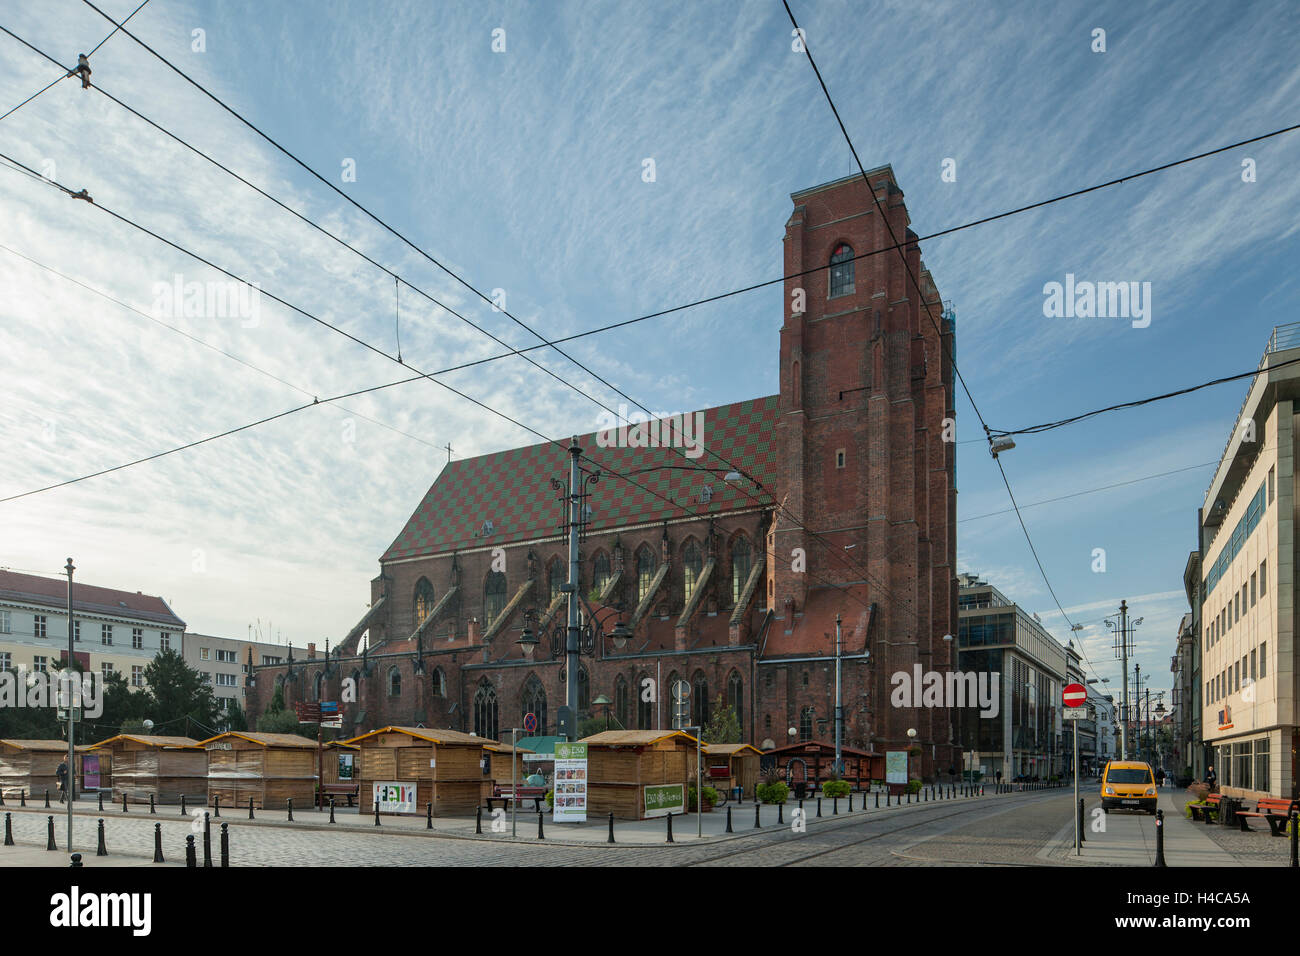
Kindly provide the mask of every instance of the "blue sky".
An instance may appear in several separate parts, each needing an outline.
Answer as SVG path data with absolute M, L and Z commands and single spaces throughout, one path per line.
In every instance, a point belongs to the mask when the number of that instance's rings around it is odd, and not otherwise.
M 779 3 L 187 3 L 153 0 L 130 29 L 481 290 L 505 289 L 508 309 L 551 338 L 779 276 L 789 192 L 852 173 L 856 168 Z M 1291 3 L 816 3 L 792 3 L 864 164 L 892 164 L 920 235 L 1296 123 L 1300 14 Z M 1273 327 L 1295 318 L 1300 134 L 1288 135 L 922 245 L 924 259 L 957 316 L 957 360 L 988 423 L 1010 429 L 1254 368 Z M 71 553 L 88 582 L 163 594 L 195 631 L 239 636 L 257 619 L 296 644 L 340 638 L 365 609 L 377 560 L 436 475 L 450 441 L 458 458 L 536 440 L 429 383 L 415 383 L 306 413 L 167 459 L 3 506 L 0 564 L 54 573 Z M 330 394 L 402 377 L 396 366 L 267 301 L 254 327 L 233 319 L 169 318 L 208 348 L 0 250 L 0 431 L 6 442 L 0 497 L 98 469 L 288 408 L 308 394 Z M 1020 504 L 1191 466 L 1173 475 L 1023 511 L 1041 559 L 1099 674 L 1119 683 L 1102 618 L 1125 597 L 1142 617 L 1138 659 L 1165 688 L 1197 509 L 1246 388 L 1244 381 L 1022 440 L 1003 460 Z M 53 160 L 58 179 L 368 340 L 394 348 L 393 280 L 70 79 L 0 123 L 0 149 L 36 169 Z M 121 34 L 93 55 L 94 81 L 518 347 L 534 341 L 299 169 Z M 776 286 L 571 344 L 572 355 L 653 410 L 685 410 L 774 393 L 782 288 Z M 155 283 L 214 278 L 201 266 L 26 177 L 0 169 L 0 243 L 150 313 Z M 959 560 L 1068 637 L 1012 514 L 1005 493 L 965 397 L 958 404 Z M 600 409 L 517 358 L 449 375 L 447 382 L 552 436 L 595 430 Z M 0 3 L 0 23 L 69 64 L 111 29 L 82 2 Z M 1044 318 L 1042 288 L 1065 278 L 1152 283 L 1152 322 Z M 402 294 L 402 354 L 428 370 L 497 352 L 485 337 L 407 291 Z M 8 37 L 0 36 L 0 112 L 51 81 L 58 71 Z M 619 399 L 553 354 L 537 359 L 610 405 Z M 104 8 L 120 20 L 136 3 L 105 0 Z M 1092 573 L 1093 549 L 1106 549 L 1107 572 Z M 1242 182 L 1242 159 L 1256 160 L 1257 182 Z M 1093 29 L 1106 30 L 1106 52 L 1092 52 Z M 656 182 L 642 182 L 643 159 L 655 159 Z M 956 159 L 956 182 L 941 180 L 944 159 Z M 495 28 L 505 29 L 506 52 L 491 51 Z M 340 182 L 345 161 L 355 160 L 356 182 Z

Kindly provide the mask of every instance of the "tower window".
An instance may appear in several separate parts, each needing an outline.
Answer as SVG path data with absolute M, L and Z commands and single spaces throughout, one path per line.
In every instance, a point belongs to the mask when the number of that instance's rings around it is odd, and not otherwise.
M 835 454 L 836 468 L 841 469 L 845 468 L 846 458 L 846 454 L 844 449 L 837 449 Z
M 830 285 L 829 298 L 851 294 L 855 291 L 854 282 L 854 253 L 852 247 L 845 243 L 837 245 L 830 259 Z

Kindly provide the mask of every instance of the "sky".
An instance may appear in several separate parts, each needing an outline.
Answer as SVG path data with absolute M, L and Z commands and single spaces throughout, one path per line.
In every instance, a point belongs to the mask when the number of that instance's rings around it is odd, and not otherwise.
M 413 243 L 551 339 L 779 277 L 790 192 L 857 172 L 852 156 L 780 3 L 202 2 L 151 0 L 128 29 Z M 266 296 L 270 293 L 390 353 L 427 372 L 498 354 L 502 346 L 230 177 L 75 78 L 63 80 L 0 123 L 0 152 L 94 199 L 98 209 L 0 166 L 0 498 L 101 470 L 329 396 L 410 376 L 395 363 Z M 790 2 L 865 167 L 891 164 L 921 236 L 1298 123 L 1300 8 L 1279 3 Z M 1300 252 L 1300 131 L 922 243 L 922 256 L 956 318 L 956 359 L 982 417 L 994 428 L 1018 428 L 1256 368 L 1273 327 L 1293 320 Z M 163 595 L 194 632 L 305 643 L 341 639 L 365 611 L 378 560 L 446 462 L 540 439 L 435 383 L 418 381 L 308 410 L 148 463 L 0 505 L 0 566 L 55 575 L 71 554 L 81 581 Z M 1081 632 L 1090 675 L 1120 681 L 1104 619 L 1124 598 L 1139 617 L 1136 661 L 1167 689 L 1198 509 L 1248 385 L 1244 380 L 1030 437 L 1001 458 L 1055 595 Z M 119 32 L 91 57 L 94 83 L 517 349 L 537 342 Z M 651 410 L 699 409 L 775 393 L 783 291 L 779 284 L 567 344 L 569 354 Z M 958 398 L 958 566 L 991 582 L 1065 640 L 1070 634 L 1028 548 L 968 397 Z M 546 350 L 530 353 L 553 377 L 515 356 L 438 378 L 550 438 L 595 430 L 613 392 Z M 0 23 L 69 67 L 113 28 L 81 0 L 0 1 Z M 1150 282 L 1150 322 L 1045 315 L 1045 284 L 1077 280 Z M 260 286 L 262 297 L 188 315 L 163 290 L 226 277 L 104 213 L 105 206 Z M 0 33 L 0 113 L 56 79 L 57 67 Z M 102 0 L 119 21 L 139 0 Z

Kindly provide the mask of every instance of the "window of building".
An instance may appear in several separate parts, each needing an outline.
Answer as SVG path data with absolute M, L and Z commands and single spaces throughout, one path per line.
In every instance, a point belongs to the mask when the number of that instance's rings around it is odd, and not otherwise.
M 1257 649 L 1253 649 L 1250 653 L 1250 678 L 1252 682 L 1257 679 Z
M 734 714 L 738 725 L 742 726 L 742 737 L 744 736 L 743 731 L 743 682 L 738 672 L 733 671 L 729 677 L 727 688 L 727 703 Z
M 36 638 L 47 638 L 47 619 L 45 615 L 33 615 L 33 633 Z
M 1268 474 L 1268 503 L 1270 504 L 1274 502 L 1275 484 L 1275 466 L 1270 468 Z
M 48 658 L 44 656 L 35 656 L 33 659 L 33 669 L 37 672 L 47 672 Z
M 489 573 L 485 585 L 485 626 L 490 627 L 494 620 L 501 614 L 505 607 L 507 584 L 504 572 L 494 571 Z
M 1270 789 L 1269 761 L 1270 753 L 1270 738 L 1266 737 L 1254 741 L 1254 787 L 1257 791 L 1266 792 Z
M 844 469 L 846 462 L 846 454 L 844 449 L 837 449 L 835 453 L 835 465 L 837 469 Z
M 835 248 L 830 260 L 830 287 L 829 298 L 850 294 L 855 291 L 854 278 L 854 253 L 852 247 L 845 243 L 840 243 Z
M 707 678 L 702 671 L 696 671 L 692 681 L 692 721 L 695 726 L 703 728 L 708 724 L 710 717 L 710 710 L 709 691 Z
M 1247 741 L 1233 745 L 1233 758 L 1235 764 L 1233 774 L 1233 785 L 1246 789 L 1252 789 L 1253 764 L 1252 741 Z
M 391 697 L 401 697 L 401 675 L 398 666 L 391 666 L 388 672 L 388 695 Z
M 112 646 L 113 642 L 113 625 L 109 624 L 101 624 L 101 645 L 108 646 Z
M 200 650 L 200 660 L 205 661 L 209 660 L 210 649 L 206 647 L 202 647 Z
M 12 669 L 12 657 L 10 652 L 0 652 L 0 671 L 7 671 Z
M 1267 661 L 1266 642 L 1261 642 L 1259 649 L 1260 656 L 1259 659 L 1259 675 L 1261 680 L 1267 676 Z
M 484 678 L 480 682 L 474 696 L 473 705 L 474 709 L 473 722 L 475 735 L 483 738 L 497 739 L 497 725 L 498 709 L 496 692 L 491 682 Z
M 132 665 L 131 678 L 131 687 L 141 688 L 145 685 L 144 674 L 144 667 L 141 665 Z M 225 675 L 218 675 L 219 677 Z M 233 681 L 233 674 L 231 676 Z
M 732 576 L 733 606 L 739 603 L 742 591 L 752 570 L 752 551 L 747 538 L 740 536 L 735 539 L 732 544 Z
M 578 709 L 580 715 L 588 715 L 590 711 L 590 684 L 589 675 L 584 665 L 580 664 L 578 672 Z
M 764 727 L 765 731 L 770 731 L 772 726 L 772 719 L 770 714 L 764 716 Z
M 106 681 L 114 672 L 114 665 L 110 662 L 101 662 L 101 672 L 102 678 Z
M 132 649 L 143 649 L 143 629 L 132 627 Z
M 1260 563 L 1259 571 L 1260 597 L 1263 598 L 1267 592 L 1267 571 L 1266 560 Z
M 160 650 L 165 651 L 170 650 L 170 633 L 165 631 L 160 633 Z
M 203 683 L 210 685 L 212 684 L 212 672 L 201 672 L 201 678 Z M 282 681 L 282 677 L 277 677 L 277 681 L 278 685 Z
M 273 656 L 263 654 L 261 660 L 262 665 L 273 665 L 282 663 L 282 657 L 278 656 Z
M 0 633 L 11 633 L 11 612 L 6 609 L 0 609 Z
M 548 566 L 549 604 L 554 604 L 563 592 L 561 590 L 566 581 L 566 576 L 561 562 L 557 559 L 551 561 Z
M 611 576 L 610 558 L 606 553 L 602 552 L 595 556 L 593 563 L 593 587 L 598 595 L 603 593 Z
M 702 557 L 699 545 L 692 539 L 684 547 L 682 556 L 684 593 L 685 599 L 689 600 L 692 595 L 702 569 Z
M 321 672 L 317 674 L 313 683 L 312 700 L 318 702 L 324 699 L 325 674 Z M 221 679 L 224 675 L 218 674 L 218 684 L 222 683 Z
M 1251 607 L 1254 607 L 1256 603 L 1256 589 L 1257 575 L 1252 572 L 1250 583 L 1250 603 Z
M 446 680 L 444 672 L 439 668 L 435 668 L 431 676 L 431 691 L 434 697 L 446 697 Z
M 73 624 L 74 638 L 74 642 L 80 642 L 81 638 L 81 622 L 74 620 Z
M 799 738 L 802 743 L 811 740 L 813 736 L 813 727 L 814 713 L 812 707 L 802 709 L 800 714 L 799 727 Z
M 547 709 L 547 696 L 540 680 L 534 675 L 529 675 L 523 687 L 521 694 L 521 705 L 523 714 L 532 713 L 537 717 L 538 727 L 534 735 L 543 736 L 547 734 L 547 724 L 548 718 Z
M 809 682 L 809 675 L 807 670 L 804 670 L 801 675 L 801 682 L 803 687 L 807 687 Z
M 648 547 L 642 546 L 637 553 L 637 595 L 638 603 L 644 600 L 649 592 L 656 570 L 656 562 L 653 554 Z
M 233 650 L 226 650 L 218 649 L 216 652 L 216 658 L 218 662 L 233 663 L 237 662 L 236 652 Z
M 630 713 L 630 693 L 628 684 L 624 675 L 619 675 L 616 679 L 615 684 L 614 705 L 615 717 L 621 728 L 628 728 Z
M 414 604 L 414 622 L 417 626 L 423 623 L 435 606 L 435 590 L 427 578 L 421 577 L 416 585 L 413 598 Z

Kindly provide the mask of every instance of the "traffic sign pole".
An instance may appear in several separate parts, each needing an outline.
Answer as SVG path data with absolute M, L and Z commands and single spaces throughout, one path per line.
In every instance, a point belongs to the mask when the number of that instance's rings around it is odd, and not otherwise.
M 1072 722 L 1073 732 L 1073 758 L 1074 808 L 1079 807 L 1079 748 L 1078 737 L 1079 711 L 1086 707 L 1087 689 L 1085 685 L 1077 683 L 1070 683 L 1063 688 L 1062 701 Z M 1074 821 L 1076 855 L 1081 855 L 1081 836 L 1079 815 L 1077 811 L 1072 814 Z

